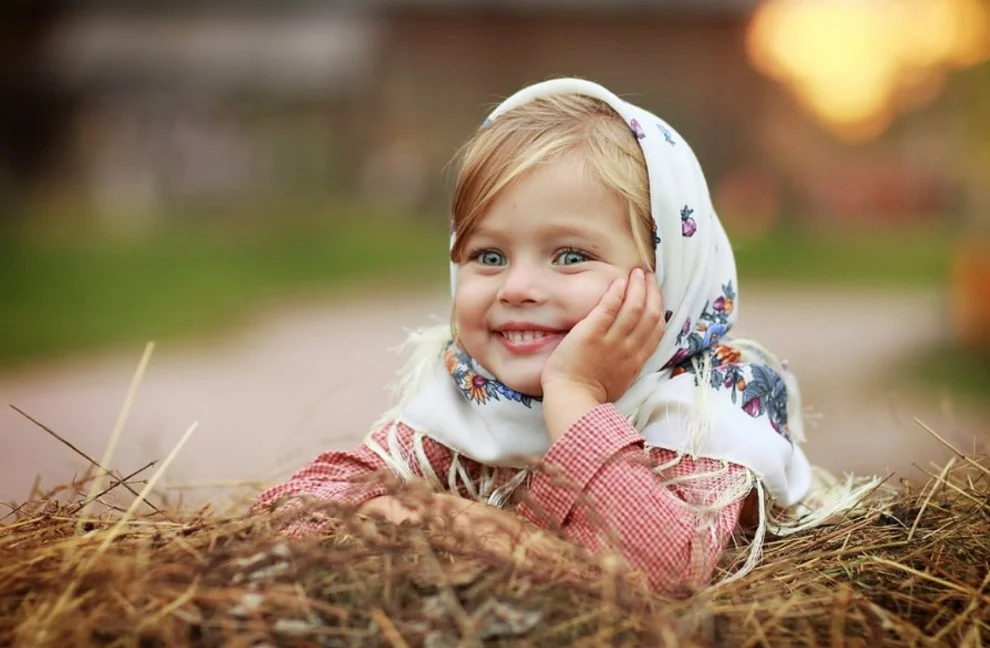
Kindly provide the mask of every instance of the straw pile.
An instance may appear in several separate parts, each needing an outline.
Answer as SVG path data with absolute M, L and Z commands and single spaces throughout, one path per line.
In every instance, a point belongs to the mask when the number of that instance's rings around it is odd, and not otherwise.
M 616 568 L 614 559 L 585 557 L 566 549 L 538 557 L 494 553 L 465 538 L 453 538 L 439 525 L 393 525 L 360 519 L 344 510 L 331 511 L 340 518 L 322 535 L 290 540 L 277 531 L 287 522 L 277 513 L 246 516 L 217 515 L 208 511 L 119 513 L 129 481 L 118 479 L 98 500 L 106 506 L 101 513 L 84 512 L 78 484 L 30 499 L 0 522 L 0 645 L 21 646 L 510 646 L 746 646 L 819 645 L 990 646 L 990 471 L 986 461 L 960 456 L 920 490 L 904 489 L 891 508 L 768 544 L 761 566 L 742 580 L 680 600 L 659 599 Z M 727 552 L 725 568 L 745 558 L 744 546 Z

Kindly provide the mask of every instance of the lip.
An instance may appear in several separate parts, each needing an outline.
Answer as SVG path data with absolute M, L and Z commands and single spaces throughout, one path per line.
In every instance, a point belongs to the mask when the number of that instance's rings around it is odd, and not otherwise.
M 508 331 L 534 331 L 554 333 L 558 333 L 563 332 L 562 328 L 545 326 L 537 323 L 518 321 L 510 321 L 494 327 L 495 332 Z
M 525 355 L 537 353 L 550 346 L 556 345 L 565 335 L 566 331 L 530 323 L 518 322 L 511 322 L 500 326 L 494 330 L 493 334 L 504 348 L 511 353 Z M 512 341 L 501 333 L 505 331 L 530 331 L 543 333 L 545 335 L 524 341 Z

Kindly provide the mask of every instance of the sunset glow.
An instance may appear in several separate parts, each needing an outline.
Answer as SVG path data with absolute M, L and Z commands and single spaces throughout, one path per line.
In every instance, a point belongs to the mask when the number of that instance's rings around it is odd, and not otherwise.
M 940 93 L 946 70 L 975 65 L 990 58 L 990 5 L 984 0 L 769 0 L 756 11 L 747 34 L 747 52 L 756 69 L 790 87 L 801 104 L 833 133 L 848 139 L 867 139 L 884 131 L 897 113 L 928 103 Z

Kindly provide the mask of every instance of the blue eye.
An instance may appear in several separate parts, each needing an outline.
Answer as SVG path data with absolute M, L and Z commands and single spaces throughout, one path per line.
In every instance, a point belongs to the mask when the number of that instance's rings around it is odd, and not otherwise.
M 589 255 L 577 250 L 571 249 L 565 249 L 558 253 L 553 262 L 563 265 L 572 265 L 588 261 L 590 259 Z
M 495 250 L 480 250 L 471 257 L 482 265 L 489 266 L 501 266 L 506 264 L 505 258 L 503 254 Z

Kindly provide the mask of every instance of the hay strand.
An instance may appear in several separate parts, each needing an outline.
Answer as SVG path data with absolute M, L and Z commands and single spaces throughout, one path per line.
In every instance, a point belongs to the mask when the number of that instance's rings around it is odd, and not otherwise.
M 198 427 L 198 422 L 194 422 L 187 430 L 156 472 L 142 490 L 134 501 L 125 512 L 123 516 L 110 530 L 97 550 L 94 559 L 98 558 L 106 549 L 123 527 L 133 515 L 135 511 L 146 498 L 161 477 L 166 471 L 173 460 Z
M 915 417 L 914 421 L 927 432 L 934 437 L 947 448 L 973 467 L 987 475 L 990 475 L 990 468 L 979 463 L 969 456 L 963 453 L 951 443 L 919 419 Z
M 92 466 L 119 479 L 119 475 L 91 457 L 86 453 L 57 433 L 51 428 L 13 404 L 8 405 L 16 412 L 66 446 L 88 462 Z M 40 474 L 36 480 L 34 485 L 31 490 L 31 497 L 28 499 L 34 499 L 34 494 L 38 489 L 38 485 L 40 481 Z M 160 509 L 150 502 L 146 502 L 147 505 L 160 515 L 166 515 Z M 124 483 L 121 485 L 133 495 L 137 496 L 138 492 L 129 485 Z
M 346 507 L 309 507 L 237 516 L 200 511 L 169 511 L 173 521 L 135 515 L 142 498 L 135 498 L 123 515 L 81 516 L 79 504 L 35 499 L 20 506 L 0 528 L 0 646 L 385 646 L 389 648 L 463 646 L 770 646 L 793 645 L 975 646 L 990 644 L 990 477 L 970 461 L 952 461 L 937 471 L 923 488 L 900 492 L 886 511 L 869 510 L 818 529 L 767 540 L 762 561 L 745 578 L 676 601 L 651 594 L 607 556 L 586 556 L 549 536 L 529 549 L 522 539 L 510 554 L 495 552 L 477 538 L 454 535 L 450 524 L 410 523 L 395 525 L 363 518 Z M 279 531 L 301 515 L 331 516 L 323 532 L 293 539 Z M 139 495 L 146 496 L 196 427 L 192 426 Z M 728 550 L 722 565 L 727 572 L 746 557 L 746 543 Z M 987 459 L 971 458 L 982 468 Z M 73 535 L 80 523 L 86 533 Z
M 95 479 L 91 482 L 90 491 L 82 510 L 81 514 L 85 515 L 95 492 L 100 488 L 108 471 L 105 467 L 110 465 L 115 452 L 118 441 L 128 419 L 137 391 L 145 372 L 154 348 L 154 342 L 148 342 L 133 376 L 123 404 L 117 418 L 102 459 L 97 466 L 97 474 Z

